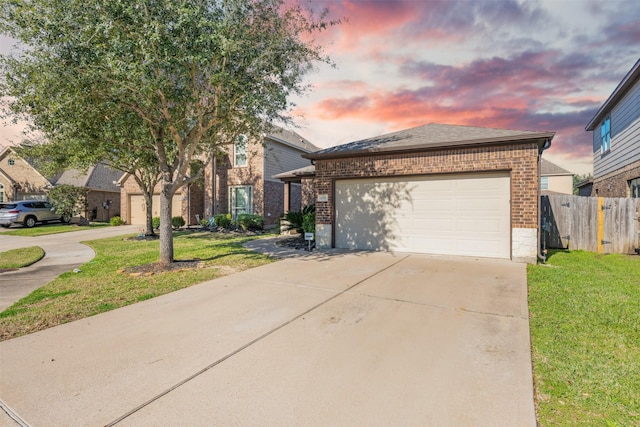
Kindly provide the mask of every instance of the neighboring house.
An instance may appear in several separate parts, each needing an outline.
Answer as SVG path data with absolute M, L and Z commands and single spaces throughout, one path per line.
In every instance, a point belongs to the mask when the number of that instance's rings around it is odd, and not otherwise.
M 206 165 L 202 182 L 194 183 L 181 189 L 174 195 L 172 216 L 183 216 L 189 225 L 197 223 L 197 218 L 208 218 L 218 214 L 231 214 L 233 218 L 242 213 L 251 213 L 263 216 L 267 226 L 277 224 L 279 218 L 285 211 L 285 196 L 291 209 L 300 210 L 302 193 L 301 184 L 286 185 L 274 176 L 286 171 L 311 165 L 309 161 L 301 156 L 319 149 L 295 132 L 277 128 L 260 140 L 254 140 L 241 136 L 222 158 L 215 159 Z M 126 175 L 119 181 L 122 186 L 121 198 L 123 219 L 129 224 L 145 224 L 145 205 L 140 189 L 133 178 Z M 152 203 L 153 216 L 159 216 L 159 195 L 156 195 Z
M 320 249 L 328 247 L 500 258 L 535 262 L 538 249 L 538 161 L 543 150 L 549 147 L 554 132 L 537 132 L 435 124 L 418 127 L 325 149 L 304 156 L 315 163 L 316 217 L 316 243 Z
M 573 173 L 572 173 L 549 161 L 541 158 L 540 185 L 542 195 L 563 194 L 573 195 Z
M 591 195 L 603 197 L 640 197 L 640 61 L 639 59 L 586 126 L 585 131 L 593 131 L 593 147 L 594 169 Z
M 578 191 L 578 195 L 580 196 L 584 196 L 588 197 L 592 195 L 593 187 L 593 178 L 589 178 L 577 184 L 576 187 Z
M 88 211 L 84 215 L 89 219 L 107 221 L 113 216 L 119 214 L 120 208 L 120 191 L 115 182 L 120 176 L 121 172 L 116 171 L 101 163 L 83 173 L 73 168 L 53 177 L 46 177 L 41 174 L 34 163 L 20 156 L 10 147 L 6 147 L 0 154 L 0 201 L 25 200 L 29 199 L 48 200 L 48 191 L 57 185 L 66 184 L 82 187 L 88 190 Z
M 21 157 L 11 147 L 7 147 L 0 152 L 0 201 L 12 201 L 32 199 L 47 200 L 47 196 L 48 190 L 52 188 L 56 178 L 48 178 L 42 175 L 30 161 Z
M 99 163 L 84 172 L 74 169 L 70 169 L 63 172 L 55 181 L 55 185 L 59 185 L 66 184 L 84 188 L 88 190 L 87 197 L 87 210 L 85 217 L 91 221 L 109 221 L 112 217 L 120 215 L 120 189 L 116 183 L 122 174 L 122 172 L 111 168 L 107 165 L 103 163 Z

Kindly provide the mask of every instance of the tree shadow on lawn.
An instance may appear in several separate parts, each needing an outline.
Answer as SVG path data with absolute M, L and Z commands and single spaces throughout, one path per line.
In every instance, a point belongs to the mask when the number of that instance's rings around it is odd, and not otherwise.
M 240 241 L 226 242 L 218 242 L 203 238 L 209 245 L 203 246 L 202 250 L 206 250 L 208 246 L 215 250 L 216 254 L 211 256 L 182 259 L 178 256 L 174 256 L 174 261 L 170 264 L 166 266 L 161 265 L 157 262 L 123 268 L 119 271 L 127 274 L 142 275 L 160 274 L 166 272 L 192 270 L 203 268 L 218 268 L 224 265 L 210 265 L 214 262 L 219 261 L 234 256 L 242 256 L 244 261 L 249 261 L 271 259 L 268 256 L 248 250 L 241 245 L 249 239 L 244 239 Z M 198 238 L 198 236 L 186 236 L 186 238 Z M 223 266 L 229 267 L 228 264 Z

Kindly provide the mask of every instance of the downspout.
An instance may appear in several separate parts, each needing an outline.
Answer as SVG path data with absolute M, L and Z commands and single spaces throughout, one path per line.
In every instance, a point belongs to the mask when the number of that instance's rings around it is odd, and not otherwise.
M 541 245 L 542 243 L 544 230 L 542 228 L 542 211 L 541 207 L 542 203 L 541 186 L 541 160 L 543 151 L 547 149 L 551 146 L 551 140 L 547 139 L 544 143 L 539 149 L 538 154 L 538 233 L 537 252 L 537 256 L 544 264 L 546 261 L 546 256 L 547 252 L 546 248 L 542 251 Z
M 217 177 L 217 158 L 215 155 L 213 158 L 213 166 L 212 187 L 212 213 L 211 217 L 214 217 L 216 214 L 217 189 L 216 187 Z

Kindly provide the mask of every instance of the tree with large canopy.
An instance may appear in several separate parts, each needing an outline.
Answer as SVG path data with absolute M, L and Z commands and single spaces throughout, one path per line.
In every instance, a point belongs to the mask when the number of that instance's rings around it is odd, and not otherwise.
M 71 153 L 78 158 L 94 160 L 96 155 L 118 157 L 126 152 L 144 170 L 157 172 L 160 184 L 160 264 L 173 263 L 173 245 L 171 225 L 171 204 L 173 193 L 198 178 L 198 172 L 192 173 L 194 160 L 209 161 L 214 154 L 241 134 L 258 136 L 268 131 L 272 123 L 291 123 L 292 95 L 302 94 L 310 88 L 304 79 L 317 63 L 331 62 L 313 36 L 335 23 L 326 20 L 326 10 L 319 16 L 291 1 L 277 0 L 0 0 L 0 31 L 25 45 L 20 54 L 2 57 L 2 95 L 8 97 L 11 114 L 31 120 L 33 127 L 43 133 L 49 144 L 59 144 L 61 153 Z

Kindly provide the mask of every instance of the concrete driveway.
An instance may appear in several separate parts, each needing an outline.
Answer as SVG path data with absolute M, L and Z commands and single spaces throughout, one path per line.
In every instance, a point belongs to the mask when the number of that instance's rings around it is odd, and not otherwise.
M 13 418 L 32 426 L 90 426 L 109 425 L 152 426 L 268 425 L 289 426 L 535 426 L 528 320 L 525 265 L 504 261 L 383 253 L 321 253 L 314 256 L 288 259 L 205 283 L 127 307 L 12 340 L 0 343 L 0 401 Z

